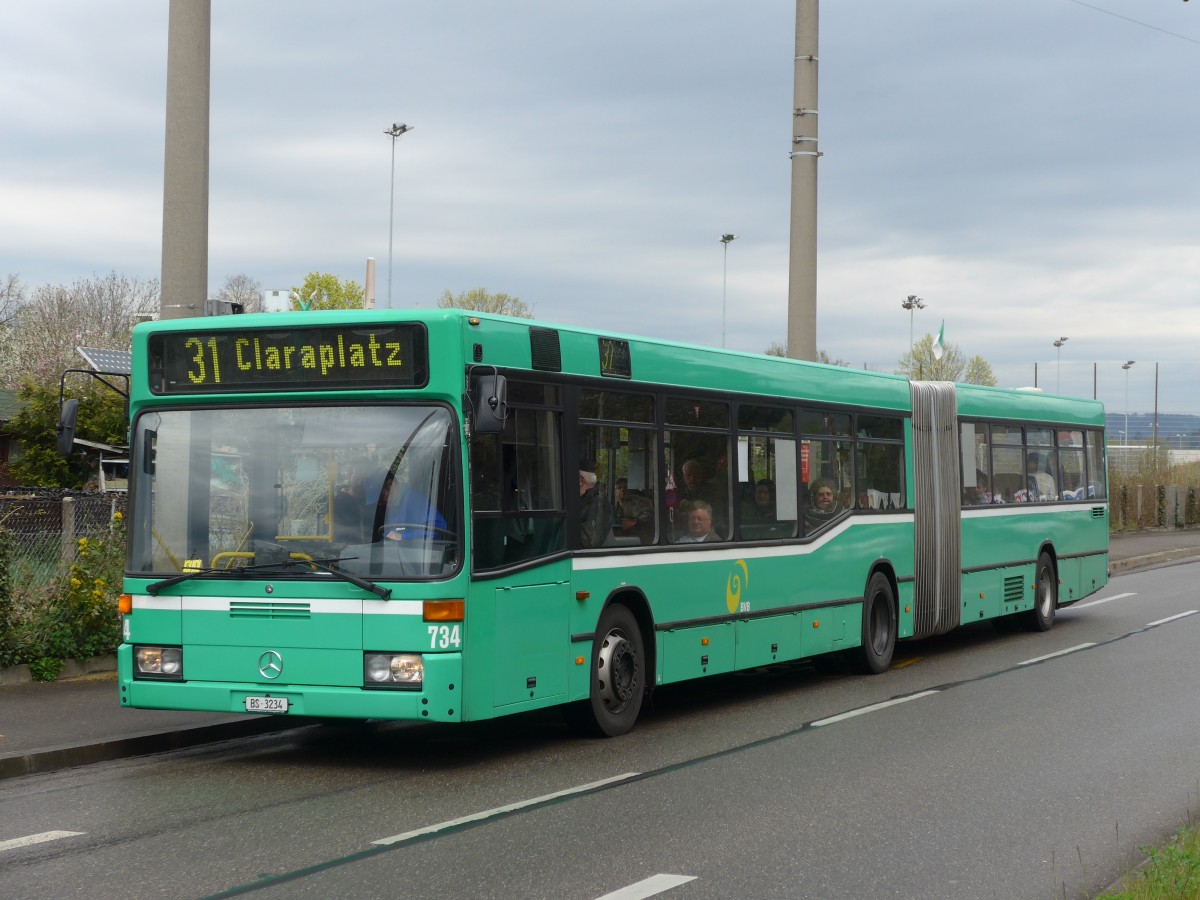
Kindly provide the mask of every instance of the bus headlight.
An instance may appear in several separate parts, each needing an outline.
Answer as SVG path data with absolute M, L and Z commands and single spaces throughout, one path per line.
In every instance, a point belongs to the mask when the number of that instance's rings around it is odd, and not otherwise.
M 182 647 L 136 646 L 133 653 L 135 677 L 144 678 L 182 680 Z
M 423 682 L 423 659 L 420 654 L 402 653 L 366 653 L 364 657 L 364 685 L 368 687 L 402 687 L 419 689 Z

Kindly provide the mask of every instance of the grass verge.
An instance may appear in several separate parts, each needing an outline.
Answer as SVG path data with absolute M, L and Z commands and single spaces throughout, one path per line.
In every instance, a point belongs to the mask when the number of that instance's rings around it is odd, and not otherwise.
M 1148 862 L 1124 877 L 1118 889 L 1099 895 L 1098 900 L 1200 900 L 1200 832 L 1192 826 L 1180 830 L 1167 845 L 1147 851 Z

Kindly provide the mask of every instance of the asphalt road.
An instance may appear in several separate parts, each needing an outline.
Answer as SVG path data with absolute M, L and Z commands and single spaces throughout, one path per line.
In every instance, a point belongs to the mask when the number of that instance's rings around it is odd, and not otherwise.
M 1200 674 L 1190 662 L 1200 635 L 1199 562 L 1118 576 L 1096 599 L 1064 612 L 1049 634 L 999 634 L 977 625 L 941 639 L 903 645 L 895 669 L 879 677 L 826 675 L 802 665 L 662 691 L 632 734 L 614 741 L 585 741 L 569 737 L 553 713 L 456 727 L 395 725 L 308 729 L 0 782 L 0 897 L 193 897 L 247 892 L 270 897 L 464 897 L 1029 898 L 1091 896 L 1140 859 L 1138 849 L 1167 837 L 1200 802 Z M 4 842 L 51 834 L 35 844 Z

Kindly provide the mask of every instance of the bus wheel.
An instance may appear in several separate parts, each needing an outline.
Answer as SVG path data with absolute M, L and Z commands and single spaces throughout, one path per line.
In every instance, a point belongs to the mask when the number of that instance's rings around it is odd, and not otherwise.
M 1024 614 L 1023 623 L 1028 631 L 1043 632 L 1050 630 L 1054 623 L 1057 600 L 1057 584 L 1054 568 L 1048 554 L 1043 552 L 1038 559 L 1036 567 L 1035 590 L 1035 605 L 1033 609 Z
M 869 581 L 864 599 L 862 626 L 862 643 L 853 657 L 854 667 L 863 674 L 879 674 L 890 668 L 897 637 L 897 615 L 895 599 L 889 578 L 881 572 L 876 572 Z
M 603 612 L 598 625 L 592 652 L 589 699 L 565 708 L 567 721 L 576 730 L 595 736 L 618 736 L 632 729 L 640 711 L 645 684 L 645 656 L 642 636 L 635 618 L 629 608 L 615 603 Z

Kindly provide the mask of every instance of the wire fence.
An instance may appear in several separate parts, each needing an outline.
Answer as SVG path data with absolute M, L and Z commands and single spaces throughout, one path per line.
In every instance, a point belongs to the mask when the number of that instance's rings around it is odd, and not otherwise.
M 12 548 L 10 584 L 26 586 L 45 584 L 65 572 L 75 559 L 79 538 L 104 536 L 111 531 L 117 513 L 124 515 L 126 495 L 122 493 L 93 494 L 41 488 L 25 489 L 16 488 L 0 495 L 0 527 L 8 533 Z

